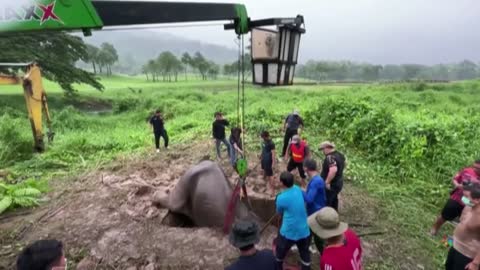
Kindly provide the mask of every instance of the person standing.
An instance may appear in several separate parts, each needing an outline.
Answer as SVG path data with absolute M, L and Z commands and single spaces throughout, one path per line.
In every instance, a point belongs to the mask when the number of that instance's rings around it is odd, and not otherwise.
M 253 270 L 275 270 L 275 257 L 272 250 L 257 250 L 255 246 L 260 240 L 260 235 L 258 225 L 252 221 L 242 221 L 235 223 L 230 234 L 229 239 L 231 245 L 239 249 L 240 253 L 239 259 L 224 269 L 227 270 L 242 270 L 246 269 Z
M 300 135 L 302 130 L 304 127 L 303 119 L 300 116 L 298 110 L 294 110 L 292 114 L 290 114 L 286 117 L 284 121 L 283 127 L 284 133 L 285 131 L 284 142 L 282 152 L 282 157 L 285 157 L 287 149 L 288 146 L 291 139 L 294 135 Z
M 480 270 L 480 184 L 476 183 L 466 184 L 464 188 L 464 196 L 461 198 L 465 206 L 459 222 L 455 229 L 453 239 L 453 247 L 450 248 L 445 265 L 446 270 Z
M 303 164 L 304 160 L 310 157 L 310 152 L 307 143 L 301 139 L 299 135 L 293 135 L 290 146 L 288 151 L 290 159 L 287 165 L 287 171 L 291 173 L 294 169 L 298 169 L 298 171 L 302 180 L 302 186 L 306 185 L 305 181 L 306 177 Z M 285 160 L 287 160 L 287 156 L 285 156 Z
M 164 125 L 164 120 L 161 114 L 160 110 L 156 110 L 155 114 L 151 117 L 149 122 L 153 131 L 155 140 L 156 150 L 157 153 L 160 152 L 160 137 L 163 137 L 164 141 L 164 145 L 165 149 L 167 149 L 169 140 L 167 132 Z
M 310 180 L 305 191 L 303 191 L 303 196 L 306 206 L 308 216 L 312 216 L 312 215 L 326 206 L 326 198 L 325 185 L 324 181 L 319 174 L 316 161 L 312 159 L 307 159 L 304 163 L 305 170 L 308 175 Z M 324 242 L 316 234 L 312 234 L 315 245 L 320 253 L 320 255 L 323 251 Z
M 312 215 L 308 219 L 308 223 L 314 234 L 326 241 L 326 246 L 320 259 L 320 270 L 362 270 L 362 256 L 363 252 L 360 240 L 356 233 L 348 228 L 348 224 L 340 221 L 338 213 L 332 207 L 324 207 L 324 208 Z
M 459 172 L 454 176 L 452 180 L 454 187 L 450 194 L 450 196 L 445 205 L 440 215 L 437 219 L 432 227 L 430 232 L 432 236 L 435 236 L 446 221 L 451 221 L 460 216 L 462 213 L 465 204 L 461 201 L 463 194 L 463 189 L 462 185 L 466 182 L 475 182 L 480 183 L 480 160 L 476 160 L 472 166 L 464 169 Z
M 341 191 L 343 187 L 343 174 L 345 163 L 345 158 L 343 154 L 339 152 L 335 149 L 335 146 L 332 142 L 326 141 L 320 144 L 320 150 L 324 153 L 325 157 L 322 168 L 321 175 L 322 178 L 325 179 L 326 193 L 327 202 L 326 205 L 331 207 L 338 211 L 338 196 Z
M 221 158 L 221 143 L 225 144 L 227 148 L 227 153 L 231 160 L 232 156 L 232 148 L 229 142 L 226 138 L 225 129 L 229 124 L 228 120 L 224 119 L 222 113 L 216 111 L 215 115 L 215 119 L 212 125 L 212 134 L 215 141 L 217 157 L 218 160 L 222 159 Z
M 309 250 L 311 240 L 309 227 L 307 221 L 307 214 L 301 189 L 298 186 L 294 185 L 294 178 L 292 174 L 288 172 L 283 172 L 280 176 L 280 180 L 284 187 L 284 191 L 279 194 L 276 199 L 276 210 L 278 214 L 282 215 L 282 222 L 279 234 L 276 241 L 276 253 L 277 269 L 282 270 L 283 268 L 283 262 L 288 252 L 294 244 L 296 245 L 300 254 L 301 260 L 301 270 L 309 270 L 311 265 L 310 251 Z
M 261 133 L 262 143 L 262 152 L 260 157 L 261 165 L 267 185 L 269 185 L 273 194 L 275 191 L 275 187 L 273 177 L 274 174 L 273 169 L 275 166 L 275 144 L 272 140 L 268 131 L 264 131 Z
M 231 134 L 229 140 L 229 142 L 232 147 L 232 154 L 233 154 L 231 158 L 232 164 L 232 166 L 235 166 L 237 159 L 238 156 L 243 156 L 243 148 L 241 136 L 241 132 L 242 132 L 241 128 L 235 127 L 231 129 Z

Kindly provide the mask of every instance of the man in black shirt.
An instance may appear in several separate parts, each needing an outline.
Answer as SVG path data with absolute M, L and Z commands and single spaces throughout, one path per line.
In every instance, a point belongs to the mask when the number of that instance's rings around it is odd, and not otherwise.
M 262 152 L 260 158 L 261 163 L 261 167 L 264 172 L 265 179 L 270 186 L 273 195 L 275 192 L 275 186 L 273 176 L 274 174 L 273 169 L 275 166 L 275 145 L 273 141 L 270 137 L 269 131 L 264 131 L 261 133 L 261 137 L 263 140 L 262 145 Z
M 222 113 L 216 111 L 215 116 L 215 120 L 212 125 L 212 134 L 216 144 L 217 159 L 221 159 L 221 155 L 220 151 L 221 143 L 225 144 L 227 148 L 227 152 L 229 157 L 232 158 L 233 156 L 231 150 L 232 152 L 232 147 L 229 142 L 226 138 L 225 129 L 225 127 L 229 125 L 229 124 L 228 120 L 224 119 Z
M 165 131 L 163 116 L 162 118 L 160 110 L 156 110 L 155 115 L 151 118 L 149 122 L 151 126 L 154 133 L 156 148 L 157 153 L 160 152 L 159 141 L 160 141 L 160 137 L 163 137 L 164 141 L 164 147 L 168 149 L 168 137 L 166 129 Z
M 341 191 L 343 187 L 343 173 L 345 165 L 345 159 L 344 155 L 336 150 L 334 144 L 328 141 L 326 141 L 320 144 L 320 149 L 325 155 L 325 159 L 323 163 L 321 175 L 322 178 L 325 179 L 326 190 L 326 194 L 327 200 L 326 205 L 331 207 L 338 211 L 338 195 Z
M 252 221 L 240 221 L 233 226 L 233 227 L 229 237 L 230 242 L 232 245 L 240 250 L 240 258 L 232 264 L 224 269 L 229 270 L 275 270 L 275 257 L 272 250 L 257 250 L 254 245 L 259 242 L 260 238 L 258 225 Z
M 282 152 L 282 157 L 284 157 L 286 153 L 290 140 L 294 135 L 300 135 L 299 130 L 301 131 L 304 127 L 303 119 L 299 116 L 299 114 L 298 110 L 294 110 L 292 114 L 289 114 L 286 118 L 284 122 L 284 126 L 283 128 L 285 132 L 284 141 Z

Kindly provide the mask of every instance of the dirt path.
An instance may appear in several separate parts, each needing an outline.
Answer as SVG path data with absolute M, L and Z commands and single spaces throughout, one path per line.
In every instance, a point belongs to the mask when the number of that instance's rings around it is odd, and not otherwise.
M 192 146 L 146 157 L 141 160 L 120 160 L 110 167 L 57 182 L 56 191 L 50 195 L 50 203 L 32 211 L 14 213 L 11 217 L 7 215 L 0 220 L 0 269 L 11 269 L 16 255 L 23 245 L 42 238 L 55 238 L 64 241 L 71 267 L 81 262 L 77 269 L 126 269 L 130 270 L 177 269 L 222 269 L 238 256 L 236 250 L 231 247 L 221 231 L 207 228 L 175 228 L 162 225 L 161 220 L 168 211 L 152 206 L 152 198 L 157 188 L 172 188 L 181 175 L 192 165 L 213 155 L 213 147 L 209 141 Z M 380 233 L 364 237 L 365 261 L 368 269 L 373 269 L 387 258 L 396 261 L 398 250 L 386 240 L 381 227 L 381 213 L 376 202 L 357 189 L 347 184 L 342 196 L 341 216 L 360 233 Z M 257 168 L 249 177 L 249 194 L 257 198 L 265 197 L 265 185 Z M 276 233 L 275 228 L 271 227 L 265 231 L 259 248 L 269 248 Z M 397 269 L 414 269 L 415 260 L 410 264 L 400 254 L 397 260 L 408 263 Z M 233 183 L 235 177 L 226 160 L 221 163 Z M 318 270 L 318 254 L 314 254 L 314 268 Z M 257 164 L 249 164 L 252 169 Z

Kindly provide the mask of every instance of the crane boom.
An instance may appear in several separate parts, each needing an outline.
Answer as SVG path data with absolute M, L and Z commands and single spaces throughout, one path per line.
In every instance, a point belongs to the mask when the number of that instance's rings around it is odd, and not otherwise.
M 23 32 L 53 30 L 65 30 L 70 31 L 81 30 L 88 34 L 93 30 L 99 30 L 104 27 L 134 25 L 170 23 L 212 21 L 234 21 L 236 34 L 246 34 L 249 30 L 248 24 L 249 20 L 246 8 L 243 4 L 179 2 L 145 1 L 91 0 L 0 0 L 0 33 L 13 32 Z

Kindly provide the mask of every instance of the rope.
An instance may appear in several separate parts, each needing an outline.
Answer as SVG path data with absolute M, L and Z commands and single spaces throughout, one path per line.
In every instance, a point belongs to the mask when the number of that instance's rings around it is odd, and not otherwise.
M 241 48 L 240 35 L 236 38 L 238 38 L 238 55 L 237 74 L 238 72 L 237 80 L 238 78 L 237 87 L 237 123 L 240 124 L 240 83 L 240 79 L 241 73 L 240 75 L 241 69 L 241 59 L 242 55 Z
M 245 54 L 244 37 L 242 34 L 242 45 L 241 43 L 242 51 L 241 63 L 242 65 L 242 122 L 241 120 L 242 137 L 244 156 L 246 157 L 247 152 L 246 151 L 245 132 L 244 126 L 245 122 L 245 64 L 244 62 Z

